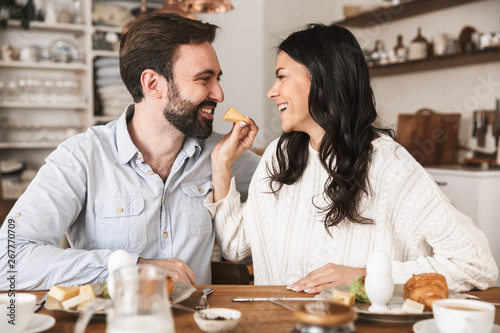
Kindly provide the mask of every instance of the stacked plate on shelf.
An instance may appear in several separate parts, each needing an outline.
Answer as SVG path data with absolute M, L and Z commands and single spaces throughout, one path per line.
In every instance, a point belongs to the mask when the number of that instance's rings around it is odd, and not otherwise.
M 128 104 L 133 102 L 132 98 L 121 79 L 119 69 L 119 62 L 118 58 L 99 58 L 94 61 L 95 73 L 95 77 L 94 82 L 96 90 L 96 99 L 98 99 L 98 103 L 102 108 L 102 115 L 109 116 L 119 116 Z

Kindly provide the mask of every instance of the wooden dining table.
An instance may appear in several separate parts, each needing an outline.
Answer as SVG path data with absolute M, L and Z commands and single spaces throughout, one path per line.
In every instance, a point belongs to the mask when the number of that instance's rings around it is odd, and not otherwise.
M 311 297 L 311 294 L 299 293 L 287 290 L 284 286 L 227 285 L 210 285 L 215 290 L 209 297 L 209 304 L 211 308 L 220 307 L 230 308 L 239 310 L 242 314 L 240 322 L 233 332 L 284 332 L 291 333 L 296 323 L 292 311 L 267 301 L 245 302 L 234 302 L 231 298 L 238 297 Z M 373 333 L 383 332 L 388 333 L 398 333 L 413 332 L 413 322 L 385 322 L 364 318 L 358 318 L 355 322 L 355 326 L 358 333 L 368 332 Z M 63 311 L 49 310 L 43 306 L 37 313 L 50 315 L 56 319 L 56 324 L 45 332 L 63 333 L 73 332 L 75 324 L 78 318 L 75 314 Z M 177 309 L 173 309 L 176 333 L 193 332 L 201 332 L 194 321 L 192 312 Z M 471 291 L 466 293 L 477 296 L 483 300 L 496 303 L 500 302 L 500 287 L 494 287 L 484 291 Z M 106 324 L 105 315 L 98 315 L 91 320 L 85 332 L 100 333 L 106 331 Z M 190 297 L 180 303 L 181 304 L 193 308 L 199 299 L 204 285 L 198 285 Z M 495 324 L 500 324 L 500 307 L 496 307 Z M 32 291 L 40 300 L 47 291 Z M 286 301 L 287 305 L 293 306 L 302 301 Z

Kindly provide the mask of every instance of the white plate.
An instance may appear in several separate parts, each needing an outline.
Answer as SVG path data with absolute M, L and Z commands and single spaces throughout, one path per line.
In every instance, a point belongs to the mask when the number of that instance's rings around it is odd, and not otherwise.
M 429 319 L 425 320 L 419 321 L 413 325 L 413 331 L 416 333 L 439 333 L 436 323 L 434 319 Z M 492 329 L 491 333 L 500 333 L 500 326 L 498 325 L 494 325 Z
M 428 318 L 432 318 L 433 314 L 432 312 L 428 311 L 418 314 L 401 313 L 401 309 L 404 302 L 403 296 L 403 284 L 394 284 L 394 292 L 392 297 L 388 304 L 389 309 L 389 313 L 375 313 L 368 310 L 371 304 L 369 303 L 364 303 L 356 302 L 354 306 L 359 318 L 376 321 L 387 322 L 392 322 L 411 323 Z M 331 299 L 331 296 L 334 289 L 346 292 L 349 290 L 349 285 L 345 284 L 341 284 L 331 288 L 325 289 L 318 295 L 315 298 L 326 300 Z M 467 298 L 467 297 L 451 290 L 449 292 L 449 298 Z
M 188 298 L 196 289 L 191 284 L 182 282 L 178 282 L 174 281 L 174 287 L 170 299 L 172 303 L 178 303 Z M 63 308 L 61 302 L 49 296 L 45 304 L 45 308 L 51 310 L 55 310 L 78 314 L 82 313 L 84 311 L 78 310 L 67 310 Z M 96 283 L 91 285 L 96 296 L 100 294 L 105 283 Z M 95 312 L 96 315 L 104 315 L 106 310 L 102 309 Z M 105 299 L 100 297 L 96 297 L 95 301 L 105 303 Z
M 52 316 L 44 314 L 37 314 L 35 313 L 32 318 L 28 326 L 23 332 L 26 333 L 32 333 L 41 332 L 46 330 L 50 328 L 55 324 L 56 320 Z

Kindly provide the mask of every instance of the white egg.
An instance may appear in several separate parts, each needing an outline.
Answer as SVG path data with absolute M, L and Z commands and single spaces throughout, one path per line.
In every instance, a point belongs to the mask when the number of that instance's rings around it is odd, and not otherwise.
M 130 254 L 124 250 L 119 249 L 113 252 L 110 257 L 108 261 L 108 283 L 107 281 L 108 287 L 108 291 L 111 298 L 114 298 L 115 288 L 115 283 L 113 273 L 117 270 L 123 267 L 130 265 L 135 265 L 135 262 Z
M 392 266 L 391 261 L 389 257 L 385 252 L 381 251 L 375 251 L 369 255 L 366 268 L 367 276 L 392 276 Z
M 113 274 L 116 270 L 122 267 L 130 265 L 135 265 L 135 262 L 131 255 L 126 251 L 121 249 L 113 252 L 110 257 L 108 261 L 108 269 L 109 275 Z

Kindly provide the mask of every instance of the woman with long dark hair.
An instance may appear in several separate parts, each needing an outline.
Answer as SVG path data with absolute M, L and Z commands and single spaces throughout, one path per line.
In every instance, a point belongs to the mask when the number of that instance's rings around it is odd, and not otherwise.
M 369 253 L 383 249 L 391 258 L 394 283 L 405 283 L 414 273 L 437 272 L 444 275 L 451 289 L 462 291 L 474 288 L 485 289 L 493 285 L 498 275 L 498 270 L 484 235 L 469 218 L 458 211 L 443 194 L 423 167 L 402 147 L 393 140 L 392 130 L 375 127 L 377 115 L 367 66 L 360 46 L 350 31 L 337 25 L 310 24 L 306 29 L 293 33 L 279 45 L 276 69 L 276 81 L 267 96 L 277 103 L 284 133 L 268 146 L 252 180 L 247 201 L 244 206 L 239 203 L 239 196 L 232 179 L 231 166 L 240 154 L 251 146 L 258 129 L 253 121 L 241 122 L 218 145 L 212 154 L 213 192 L 205 203 L 215 219 L 216 235 L 225 257 L 232 260 L 239 260 L 252 253 L 256 284 L 283 284 L 296 291 L 315 292 L 338 284 L 349 283 L 366 273 L 365 267 Z

